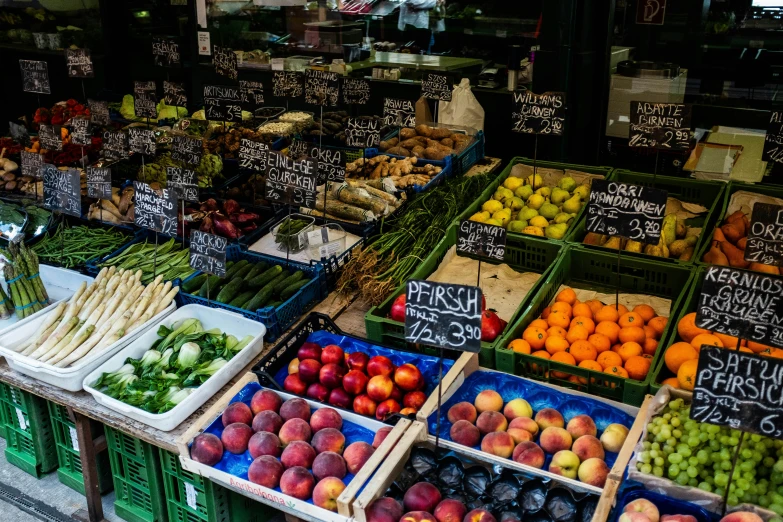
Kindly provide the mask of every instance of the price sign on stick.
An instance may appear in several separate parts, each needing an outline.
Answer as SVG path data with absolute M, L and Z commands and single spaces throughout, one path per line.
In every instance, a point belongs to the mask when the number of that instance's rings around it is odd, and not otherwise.
M 226 238 L 192 229 L 190 239 L 189 256 L 189 260 L 191 268 L 213 275 L 220 277 L 225 277 L 226 271 L 226 250 L 228 242 Z
M 215 67 L 215 72 L 232 80 L 237 80 L 238 75 L 237 68 L 237 55 L 232 49 L 214 45 L 213 48 L 213 63 Z
M 198 138 L 193 138 L 185 136 L 174 136 L 172 142 L 172 159 L 181 162 L 192 165 L 197 165 L 201 162 L 203 151 L 202 140 Z
M 47 94 L 51 94 L 50 86 L 50 82 L 48 74 L 48 67 L 46 61 L 19 60 L 22 80 L 22 87 L 24 92 Z
M 13 140 L 20 144 L 24 146 L 28 146 L 30 142 L 29 134 L 25 126 L 9 121 L 8 123 L 11 136 Z
M 177 232 L 177 214 L 176 197 L 173 190 L 165 189 L 155 190 L 145 183 L 134 180 L 134 188 L 135 192 L 134 199 L 135 204 L 134 211 L 134 221 L 137 226 L 165 234 L 169 236 L 175 236 Z
M 97 125 L 108 125 L 110 122 L 110 116 L 107 102 L 88 99 L 88 105 L 90 109 L 90 118 L 91 122 Z
M 318 183 L 320 185 L 326 181 L 335 182 L 340 182 L 344 181 L 345 177 L 346 162 L 347 158 L 344 150 L 339 149 L 323 148 L 316 145 L 310 145 L 304 154 L 313 158 L 317 161 Z
M 346 134 L 346 145 L 350 147 L 356 147 L 363 148 L 376 147 L 380 144 L 381 124 L 381 120 L 377 118 L 365 117 L 358 117 L 356 118 L 349 118 L 347 124 L 345 132 Z
M 243 109 L 249 112 L 253 112 L 264 105 L 264 98 L 263 83 L 256 81 L 239 80 L 241 100 Z
M 39 153 L 28 152 L 23 150 L 20 152 L 21 156 L 21 168 L 23 176 L 30 176 L 36 179 L 40 178 L 40 170 L 43 165 L 43 156 Z
M 239 168 L 252 170 L 260 172 L 264 171 L 266 167 L 268 145 L 265 143 L 242 138 L 240 142 L 239 157 Z
M 82 48 L 80 49 L 66 49 L 65 54 L 68 77 L 73 78 L 90 78 L 94 77 L 94 69 L 90 50 Z
M 163 81 L 164 96 L 164 100 L 167 105 L 178 107 L 185 107 L 188 101 L 187 94 L 184 84 L 175 82 Z
M 84 146 L 88 146 L 92 144 L 92 132 L 89 118 L 83 117 L 75 117 L 70 120 L 69 124 L 71 128 L 71 142 L 74 144 Z
M 513 92 L 512 105 L 512 130 L 517 133 L 551 135 L 561 136 L 563 132 L 566 106 L 566 96 L 564 92 L 548 92 L 538 95 L 529 91 Z
M 215 121 L 236 122 L 242 121 L 241 96 L 239 87 L 229 86 L 224 86 L 204 85 L 204 102 L 207 119 Z
M 108 131 L 106 134 L 106 140 L 103 149 L 106 159 L 113 160 L 120 160 L 128 157 L 128 141 L 127 134 L 123 131 L 120 130 L 116 131 Z
M 407 100 L 391 98 L 384 98 L 383 111 L 383 122 L 385 126 L 396 126 L 413 127 L 416 125 L 414 104 L 412 100 Z
M 304 88 L 305 103 L 323 106 L 337 106 L 339 103 L 339 77 L 337 73 L 331 72 L 308 69 L 305 74 L 305 90 Z
M 292 140 L 292 142 L 288 149 L 289 149 L 289 155 L 293 158 L 297 158 L 300 156 L 307 156 L 311 144 L 300 140 Z
M 620 236 L 647 244 L 657 244 L 660 238 L 667 200 L 667 191 L 624 183 L 595 179 L 592 184 L 587 211 L 587 231 L 614 236 Z
M 430 99 L 434 99 L 442 101 L 452 101 L 452 85 L 448 76 L 434 73 L 425 73 L 421 83 L 421 96 Z
M 503 261 L 504 257 L 507 238 L 507 231 L 503 227 L 485 224 L 469 220 L 465 220 L 461 222 L 457 232 L 457 252 L 465 253 L 496 260 Z
M 62 150 L 63 145 L 61 135 L 61 126 L 57 125 L 51 125 L 41 124 L 39 127 L 39 138 L 42 148 L 49 150 L 54 150 L 58 151 Z
M 644 147 L 665 150 L 688 150 L 689 146 L 691 119 L 691 105 L 670 103 L 656 103 L 632 101 L 630 110 L 629 147 Z
M 199 202 L 199 191 L 197 175 L 195 171 L 187 168 L 167 167 L 167 188 L 174 191 L 178 199 L 186 201 L 195 202 Z
M 177 67 L 181 66 L 181 57 L 178 43 L 174 40 L 160 37 L 154 37 L 152 40 L 152 52 L 154 60 L 154 65 L 162 67 Z
M 59 211 L 63 213 L 79 217 L 81 216 L 80 178 L 79 171 L 75 169 L 70 169 L 62 171 L 50 164 L 45 164 L 41 168 L 43 183 L 44 206 L 53 211 Z
M 765 161 L 772 161 L 776 163 L 783 163 L 783 112 L 777 111 L 772 111 L 765 136 L 762 159 Z
M 275 97 L 294 98 L 298 98 L 303 96 L 304 88 L 304 77 L 303 73 L 294 71 L 275 71 L 272 78 L 273 88 L 273 94 Z
M 130 151 L 136 153 L 153 156 L 156 152 L 156 141 L 155 134 L 153 130 L 140 127 L 128 127 L 128 139 Z
M 315 160 L 311 158 L 296 160 L 275 151 L 268 151 L 267 156 L 267 173 L 265 193 L 265 197 L 268 201 L 309 208 L 314 208 L 316 199 L 317 167 Z
M 783 206 L 763 203 L 756 203 L 752 208 L 751 224 L 744 253 L 744 260 L 749 262 L 777 266 L 783 266 Z
M 111 169 L 109 168 L 88 167 L 86 175 L 86 178 L 88 197 L 102 199 L 111 199 L 112 195 L 111 184 Z
M 136 81 L 134 84 L 134 109 L 136 117 L 149 118 L 157 118 L 157 105 L 156 86 L 154 81 Z
M 342 102 L 346 105 L 365 105 L 369 102 L 371 91 L 370 82 L 364 79 L 354 78 L 344 78 L 342 88 Z

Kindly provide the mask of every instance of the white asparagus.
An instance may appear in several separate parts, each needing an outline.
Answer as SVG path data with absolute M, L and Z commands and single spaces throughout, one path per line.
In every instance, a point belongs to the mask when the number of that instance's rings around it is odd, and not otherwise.
M 175 297 L 179 291 L 179 287 L 174 287 L 163 297 L 155 310 L 154 316 L 161 313 L 170 303 Z
M 74 318 L 78 322 L 78 318 L 76 315 L 77 309 L 76 311 L 77 303 L 73 302 L 69 304 L 59 326 L 55 332 L 47 338 L 45 342 L 32 353 L 29 356 L 36 359 L 48 352 L 70 329 L 72 325 L 69 326 L 70 321 Z
M 21 344 L 13 350 L 18 352 L 23 349 L 35 344 L 41 337 L 44 333 L 47 330 L 57 321 L 66 309 L 67 305 L 65 301 L 63 301 L 56 306 L 52 311 L 47 314 L 45 319 L 39 328 L 36 335 L 26 342 Z
M 79 319 L 75 317 L 68 323 L 74 325 L 49 351 L 43 356 L 38 358 L 41 362 L 45 362 L 56 354 L 69 343 L 75 334 L 81 326 L 82 323 L 77 320 Z M 76 320 L 75 325 L 72 321 Z
M 105 338 L 113 333 L 118 329 L 123 327 L 130 316 L 130 312 L 126 312 L 117 320 L 110 324 L 106 323 L 99 332 L 95 333 L 75 352 L 61 362 L 65 365 L 68 365 L 91 354 L 96 354 L 106 347 L 102 342 Z
M 96 283 L 100 283 L 105 277 L 108 271 L 108 267 L 103 267 L 99 272 L 97 276 L 95 277 L 94 282 Z
M 108 319 L 113 313 L 120 301 L 123 299 L 127 292 L 127 288 L 123 283 L 113 294 L 110 299 L 105 309 L 103 314 L 99 320 L 100 323 L 103 320 Z
M 109 280 L 109 281 L 107 285 L 106 290 L 109 294 L 119 287 L 122 282 L 121 280 L 121 276 L 116 276 Z
M 133 331 L 141 326 L 151 319 L 155 314 L 154 306 L 150 305 L 142 316 L 136 320 L 137 321 L 126 328 L 126 332 L 129 333 Z
M 152 293 L 147 293 L 146 290 L 141 294 L 141 298 L 134 310 L 129 322 L 131 324 L 142 315 L 146 310 L 152 298 Z
M 101 287 L 93 296 L 94 298 L 81 309 L 78 315 L 79 319 L 83 321 L 87 319 L 90 315 L 100 304 L 104 302 L 105 291 Z
M 130 309 L 136 304 L 137 300 L 139 289 L 133 291 L 128 293 L 126 297 L 122 300 L 108 320 L 111 323 L 115 321 L 127 311 L 134 312 Z
M 79 347 L 92 333 L 95 328 L 95 325 L 87 325 L 86 328 L 80 329 L 74 336 L 70 343 L 53 358 L 48 361 L 48 363 L 60 368 L 59 362 Z
M 105 292 L 105 289 L 98 284 L 96 290 L 91 293 L 90 297 L 85 300 L 78 310 L 77 315 L 81 315 L 86 308 L 92 309 L 97 298 L 102 298 L 102 296 Z M 102 295 L 99 297 L 99 293 Z
M 44 332 L 40 339 L 35 342 L 27 349 L 22 354 L 27 356 L 43 344 L 48 337 L 58 328 L 61 322 L 62 318 L 59 318 Z
M 137 270 L 135 274 L 135 278 L 137 282 L 140 282 L 142 277 L 143 277 L 143 271 L 141 270 Z

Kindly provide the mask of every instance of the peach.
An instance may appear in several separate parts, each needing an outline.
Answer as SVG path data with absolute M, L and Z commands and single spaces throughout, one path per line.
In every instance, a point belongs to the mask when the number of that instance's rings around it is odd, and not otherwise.
M 403 509 L 400 503 L 395 499 L 388 497 L 382 497 L 372 502 L 365 511 L 365 514 L 367 522 L 398 522 L 403 515 Z
M 481 433 L 485 435 L 492 432 L 501 431 L 505 431 L 508 426 L 508 421 L 503 415 L 495 411 L 484 411 L 479 416 L 476 422 L 476 425 Z
M 343 366 L 333 363 L 328 363 L 322 367 L 319 373 L 320 382 L 325 386 L 330 389 L 341 387 L 346 371 Z
M 312 445 L 317 453 L 319 454 L 323 452 L 330 451 L 340 454 L 342 454 L 345 446 L 345 437 L 339 430 L 332 428 L 324 428 L 313 435 L 312 440 Z
M 618 522 L 650 522 L 648 517 L 642 513 L 638 512 L 627 512 L 621 514 L 618 519 Z
M 601 488 L 603 488 L 608 476 L 610 470 L 607 464 L 602 459 L 596 458 L 589 458 L 580 464 L 578 471 L 578 477 L 581 482 Z
M 537 423 L 531 418 L 523 417 L 518 417 L 510 421 L 508 429 L 522 429 L 528 432 L 535 437 L 539 431 L 539 427 Z
M 660 522 L 699 522 L 694 516 L 690 515 L 665 515 L 660 518 Z
M 385 375 L 378 375 L 371 377 L 367 385 L 367 394 L 369 398 L 377 402 L 380 402 L 389 399 L 393 390 L 394 384 L 391 378 Z
M 449 434 L 452 441 L 470 447 L 478 446 L 481 439 L 481 434 L 479 430 L 476 426 L 465 420 L 459 420 L 451 426 Z
M 307 397 L 320 402 L 325 402 L 329 395 L 330 389 L 320 383 L 314 383 L 309 385 L 306 391 L 306 395 Z
M 360 395 L 354 398 L 353 403 L 353 408 L 356 413 L 363 415 L 370 416 L 374 416 L 377 408 L 377 403 L 371 399 L 368 395 Z
M 547 453 L 555 453 L 562 450 L 567 450 L 571 448 L 573 440 L 570 434 L 565 429 L 557 427 L 548 427 L 540 434 L 539 444 Z
M 597 428 L 595 423 L 591 417 L 587 415 L 582 414 L 576 416 L 569 420 L 566 429 L 572 436 L 575 441 L 584 435 L 589 435 L 596 438 L 597 432 Z
M 249 406 L 242 402 L 236 402 L 229 405 L 224 411 L 222 415 L 222 422 L 224 427 L 234 423 L 242 423 L 249 426 L 252 422 L 253 414 Z
M 418 412 L 418 410 L 414 408 L 406 407 L 406 408 L 401 409 L 400 414 L 406 417 L 411 418 L 411 420 L 415 420 L 415 416 Z
M 750 512 L 742 511 L 738 511 L 729 514 L 723 517 L 720 522 L 761 522 L 762 519 L 757 514 Z
M 280 440 L 275 434 L 264 431 L 260 431 L 253 434 L 248 443 L 248 450 L 252 458 L 255 459 L 263 455 L 269 455 L 275 457 L 280 456 L 282 446 Z
M 292 394 L 298 395 L 302 395 L 306 392 L 307 384 L 300 377 L 298 373 L 288 375 L 284 381 L 283 386 L 285 391 Z
M 256 415 L 262 411 L 272 411 L 276 413 L 278 412 L 283 401 L 278 394 L 270 390 L 259 390 L 252 396 L 250 407 L 254 415 Z
M 418 482 L 409 488 L 404 494 L 403 503 L 404 509 L 410 511 L 424 511 L 430 514 L 442 500 L 441 494 L 437 487 L 427 482 Z
M 228 425 L 223 431 L 221 435 L 221 439 L 224 449 L 234 454 L 242 454 L 247 450 L 249 441 L 253 434 L 252 430 L 248 424 L 240 423 L 234 423 Z
M 478 413 L 481 413 L 485 411 L 491 411 L 500 412 L 503 407 L 503 399 L 495 390 L 484 390 L 477 395 L 474 401 L 474 405 Z
M 529 432 L 520 428 L 508 428 L 507 432 L 512 438 L 516 444 L 525 441 L 534 441 L 534 436 Z
M 341 430 L 343 422 L 342 418 L 338 412 L 332 408 L 327 407 L 318 409 L 312 414 L 310 421 L 310 425 L 313 433 L 316 433 L 326 428 L 333 428 L 337 430 Z
M 395 384 L 394 384 L 392 388 L 392 391 L 389 397 L 389 398 L 394 400 L 398 402 L 402 402 L 403 398 L 404 395 L 402 390 Z
M 518 417 L 528 418 L 532 418 L 533 414 L 533 411 L 530 405 L 525 399 L 518 398 L 506 403 L 503 413 L 509 421 L 510 421 Z
M 423 511 L 410 511 L 402 516 L 399 522 L 437 522 L 433 515 L 427 512 Z
M 248 479 L 249 481 L 271 489 L 277 488 L 280 483 L 281 477 L 285 470 L 283 464 L 274 457 L 267 455 L 256 458 L 250 465 L 248 471 Z
M 298 466 L 306 468 L 311 468 L 316 457 L 316 453 L 312 446 L 306 442 L 302 441 L 292 441 L 283 451 L 280 460 L 286 469 Z
M 304 400 L 299 398 L 293 398 L 284 402 L 281 406 L 279 414 L 283 421 L 287 421 L 294 418 L 298 418 L 308 422 L 311 415 L 309 404 Z
M 475 423 L 478 415 L 475 407 L 468 402 L 461 402 L 454 405 L 448 410 L 447 417 L 452 424 L 460 420 L 465 420 L 471 423 Z
M 401 411 L 401 406 L 396 400 L 392 399 L 388 399 L 378 404 L 376 411 L 376 419 L 380 421 L 385 421 L 389 417 Z
M 465 519 L 464 517 L 463 522 L 496 522 L 495 517 L 488 511 L 484 509 L 474 509 L 466 514 Z
M 301 419 L 296 418 L 286 421 L 280 429 L 278 436 L 284 448 L 290 443 L 296 441 L 309 441 L 312 436 L 312 431 L 308 423 Z
M 309 384 L 317 382 L 319 378 L 319 373 L 323 365 L 318 361 L 314 359 L 305 359 L 300 361 L 298 374 L 302 381 Z
M 336 388 L 331 391 L 328 400 L 329 404 L 342 408 L 347 409 L 351 409 L 353 401 L 353 398 L 348 392 L 341 388 Z
M 321 347 L 315 343 L 305 342 L 299 349 L 297 353 L 297 358 L 301 361 L 307 359 L 312 359 L 320 361 L 321 357 L 322 351 Z
M 490 454 L 505 458 L 509 458 L 512 456 L 515 445 L 514 439 L 506 432 L 501 432 L 488 433 L 483 439 L 481 443 L 481 450 Z
M 384 356 L 374 356 L 368 361 L 366 369 L 368 375 L 371 377 L 382 375 L 383 376 L 390 376 L 394 371 L 394 365 L 391 360 Z
M 346 360 L 346 364 L 350 370 L 356 370 L 361 372 L 365 372 L 369 361 L 369 356 L 362 352 L 355 352 L 350 354 L 349 354 Z
M 269 432 L 277 435 L 283 424 L 282 418 L 276 413 L 270 410 L 260 411 L 253 419 L 252 426 L 253 432 Z
M 596 437 L 589 435 L 583 435 L 574 442 L 571 449 L 580 459 L 581 462 L 591 458 L 597 458 L 603 460 L 605 457 L 605 451 L 600 441 Z
M 347 470 L 343 457 L 336 453 L 332 452 L 323 452 L 316 456 L 312 466 L 312 470 L 313 474 L 317 480 L 321 480 L 327 477 L 334 477 L 342 479 L 346 476 Z
M 393 428 L 389 427 L 381 427 L 376 433 L 373 440 L 372 446 L 375 450 L 381 445 Z
M 321 363 L 325 365 L 330 364 L 336 364 L 341 366 L 345 364 L 345 355 L 343 350 L 340 346 L 332 344 L 333 345 L 328 345 L 323 348 L 320 359 Z
M 467 509 L 463 503 L 455 499 L 444 499 L 438 504 L 433 512 L 433 515 L 438 522 L 461 522 L 467 513 Z
M 298 373 L 299 365 L 299 358 L 295 358 L 289 363 L 288 368 L 288 374 L 294 374 Z
M 415 391 L 419 386 L 423 379 L 423 376 L 420 370 L 412 364 L 406 363 L 397 368 L 394 373 L 394 381 L 403 391 Z
M 652 522 L 658 522 L 660 517 L 659 511 L 656 505 L 647 499 L 641 498 L 629 502 L 623 509 L 623 512 L 641 512 Z
M 354 395 L 361 395 L 365 390 L 370 379 L 361 371 L 357 370 L 350 370 L 344 377 L 342 383 L 343 388 L 348 392 Z
M 308 500 L 312 495 L 315 484 L 314 478 L 306 468 L 300 466 L 295 466 L 284 471 L 280 480 L 280 488 L 283 494 L 291 496 L 300 500 Z
M 215 434 L 203 433 L 194 438 L 191 448 L 191 457 L 194 461 L 208 465 L 213 466 L 222 460 L 223 450 L 223 445 L 221 441 Z
M 578 456 L 569 450 L 557 451 L 553 457 L 549 467 L 549 471 L 554 474 L 563 476 L 572 479 L 576 479 L 580 463 Z
M 619 452 L 623 445 L 629 432 L 629 430 L 625 425 L 613 423 L 606 427 L 606 428 L 601 435 L 600 440 L 605 450 L 611 452 Z
M 529 441 L 523 441 L 518 444 L 513 451 L 512 458 L 515 462 L 540 469 L 544 466 L 546 457 L 544 452 L 535 442 Z
M 346 487 L 341 479 L 334 477 L 328 477 L 319 481 L 316 485 L 313 491 L 313 504 L 324 509 L 335 512 L 338 510 L 337 499 Z
M 403 406 L 406 408 L 411 408 L 419 411 L 426 401 L 427 397 L 425 393 L 421 391 L 413 391 L 404 395 L 403 402 Z
M 563 428 L 565 425 L 562 415 L 556 410 L 552 408 L 544 408 L 537 413 L 534 419 L 539 426 L 540 429 L 543 430 L 548 427 L 554 427 Z
M 375 451 L 371 445 L 362 441 L 351 443 L 344 451 L 343 456 L 349 473 L 354 474 L 358 473 L 367 461 L 372 456 Z

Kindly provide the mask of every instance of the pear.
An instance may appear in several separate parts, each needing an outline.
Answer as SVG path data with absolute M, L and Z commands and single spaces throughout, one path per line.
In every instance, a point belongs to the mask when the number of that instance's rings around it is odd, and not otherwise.
M 509 177 L 503 182 L 503 187 L 513 191 L 520 187 L 524 183 L 521 179 L 514 177 Z
M 481 209 L 489 214 L 492 214 L 498 211 L 503 209 L 503 204 L 496 200 L 492 199 L 484 202 Z M 486 217 L 489 218 L 489 215 Z
M 529 220 L 529 225 L 543 228 L 549 225 L 549 221 L 544 217 L 540 215 Z
M 526 201 L 533 193 L 533 188 L 529 185 L 522 185 L 514 191 L 515 196 L 520 198 Z
M 527 206 L 532 209 L 536 210 L 540 209 L 545 202 L 545 197 L 539 194 L 533 194 L 528 198 L 527 202 Z
M 560 205 L 566 200 L 570 198 L 570 193 L 567 191 L 557 187 L 552 190 L 550 197 L 551 202 L 556 205 Z
M 524 202 L 521 198 L 515 197 L 506 200 L 504 206 L 511 209 L 513 211 L 518 211 L 524 206 Z
M 537 174 L 533 175 L 529 175 L 525 182 L 529 185 L 536 186 L 534 187 L 539 187 L 544 184 L 543 183 L 543 179 L 541 175 Z
M 510 220 L 510 211 L 507 212 L 508 208 L 493 214 L 492 219 L 500 222 L 501 226 L 505 226 Z
M 545 203 L 539 210 L 539 214 L 549 220 L 554 218 L 559 212 L 559 208 L 555 205 L 551 203 Z
M 544 230 L 546 237 L 559 240 L 563 238 L 568 228 L 568 225 L 564 223 L 547 226 Z
M 515 220 L 509 222 L 507 228 L 508 232 L 518 233 L 523 232 L 524 228 L 528 226 L 528 221 L 522 220 Z
M 563 223 L 567 224 L 572 218 L 571 214 L 570 214 L 562 212 L 557 214 L 554 218 L 554 222 L 555 224 L 559 224 Z
M 559 188 L 568 192 L 571 192 L 577 185 L 574 179 L 569 176 L 564 176 L 558 183 Z
M 484 222 L 491 217 L 489 213 L 484 211 L 485 212 L 478 212 L 472 215 L 469 219 L 471 221 L 480 222 Z
M 521 221 L 528 221 L 533 218 L 539 215 L 537 210 L 528 208 L 524 208 L 520 210 L 516 218 Z
M 577 213 L 581 207 L 581 203 L 579 195 L 574 195 L 563 203 L 562 208 L 563 212 L 569 213 L 569 214 L 573 213 Z
M 586 184 L 582 184 L 578 186 L 573 190 L 573 195 L 578 196 L 582 200 L 588 200 L 590 193 L 590 186 Z
M 534 192 L 537 194 L 539 194 L 546 198 L 550 197 L 552 191 L 551 187 L 541 187 Z
M 503 226 L 503 223 L 500 221 L 496 219 L 489 219 L 484 222 L 484 223 L 490 225 L 499 226 Z
M 533 226 L 528 226 L 523 229 L 522 233 L 525 234 L 533 235 L 537 236 L 544 237 L 544 232 L 542 228 L 541 227 Z

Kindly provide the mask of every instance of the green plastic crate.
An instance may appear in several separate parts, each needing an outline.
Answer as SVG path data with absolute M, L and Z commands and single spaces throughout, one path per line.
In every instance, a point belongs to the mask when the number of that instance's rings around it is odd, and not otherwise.
M 717 222 L 720 209 L 724 203 L 725 191 L 725 183 L 666 176 L 654 176 L 650 174 L 632 172 L 627 170 L 617 169 L 612 174 L 612 179 L 616 181 L 667 190 L 669 196 L 684 202 L 700 204 L 708 209 L 706 215 L 686 220 L 686 224 L 693 227 L 701 228 L 702 232 L 696 243 L 691 260 L 683 261 L 676 259 L 654 257 L 643 253 L 625 252 L 631 257 L 642 259 L 653 259 L 667 263 L 692 265 L 706 236 L 705 231 L 711 231 Z M 587 233 L 586 226 L 586 214 L 583 214 L 565 238 L 568 243 L 573 243 L 588 248 L 606 252 L 616 252 L 616 250 L 593 245 L 586 245 L 582 243 Z
M 4 412 L 4 408 L 0 408 L 0 438 L 6 440 L 6 431 L 5 424 L 6 424 Z M 0 398 L 2 398 L 7 392 L 8 385 L 0 382 Z
M 266 504 L 261 503 L 246 496 L 229 490 L 231 515 L 232 522 L 268 522 L 274 518 L 279 516 L 281 512 Z
M 509 322 L 510 326 L 525 311 L 538 287 L 545 279 L 565 245 L 559 242 L 554 242 L 531 236 L 520 236 L 518 243 L 506 245 L 504 261 L 515 270 L 540 273 L 542 276 L 519 305 Z M 405 292 L 405 284 L 403 284 L 379 306 L 371 308 L 365 316 L 366 331 L 369 339 L 384 345 L 405 347 L 409 346 L 404 339 L 404 324 L 388 318 L 392 303 L 396 297 Z M 457 225 L 450 226 L 445 237 L 412 275 L 409 279 L 425 279 L 437 269 L 448 250 L 456 243 Z M 489 343 L 483 342 L 479 358 L 480 365 L 487 368 L 495 368 L 494 342 Z M 437 355 L 437 351 L 432 348 L 424 348 L 423 352 Z
M 57 468 L 58 464 L 55 446 L 53 429 L 49 417 L 46 400 L 12 386 L 8 385 L 1 390 L 0 403 L 6 435 L 6 447 L 5 454 L 8 462 L 18 467 L 27 473 L 38 478 L 47 473 Z
M 158 450 L 150 444 L 106 426 L 105 431 L 116 497 L 115 504 L 115 513 L 121 518 L 130 522 L 167 522 L 166 511 Z
M 661 355 L 662 349 L 657 350 L 646 379 L 642 381 L 627 379 L 515 352 L 506 348 L 512 340 L 520 338 L 530 322 L 540 317 L 542 312 L 555 298 L 561 285 L 610 293 L 615 292 L 617 255 L 573 245 L 567 248 L 534 297 L 526 311 L 506 333 L 496 345 L 496 357 L 497 369 L 509 373 L 547 382 L 569 388 L 576 388 L 582 391 L 637 406 L 641 405 L 648 390 L 652 371 Z M 676 316 L 688 291 L 693 273 L 692 267 L 623 255 L 620 268 L 620 293 L 634 293 L 654 295 L 672 300 L 670 316 Z M 589 379 L 586 384 L 581 385 L 553 376 L 551 370 Z
M 228 490 L 199 475 L 183 470 L 178 456 L 159 448 L 162 473 L 169 522 L 231 522 L 230 499 Z
M 74 448 L 73 442 L 76 438 L 75 432 L 76 426 L 69 418 L 65 407 L 53 402 L 47 402 L 54 435 L 59 466 L 57 470 L 58 478 L 60 482 L 83 495 L 85 494 L 84 480 L 79 451 Z M 111 469 L 107 452 L 102 452 L 97 455 L 97 465 L 99 492 L 102 494 L 111 490 L 113 486 L 112 482 Z M 103 431 L 103 425 L 95 421 L 91 421 L 93 437 L 99 436 Z

